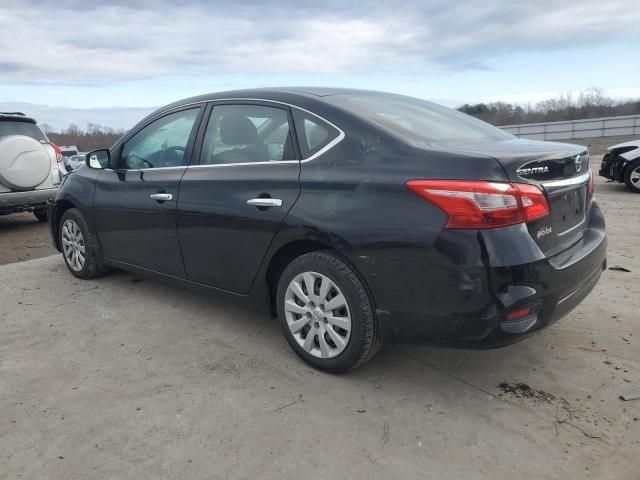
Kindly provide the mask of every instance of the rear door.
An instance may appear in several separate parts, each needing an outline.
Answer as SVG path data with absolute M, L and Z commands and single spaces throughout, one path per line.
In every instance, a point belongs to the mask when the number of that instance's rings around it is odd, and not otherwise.
M 187 167 L 197 129 L 204 107 L 194 106 L 170 112 L 153 120 L 130 137 L 111 154 L 115 168 L 102 170 L 96 182 L 96 191 L 94 199 L 95 224 L 101 246 L 106 257 L 140 267 L 178 277 L 184 277 L 185 273 L 177 237 L 175 213 L 180 181 Z
M 209 107 L 210 115 L 201 128 L 196 164 L 188 167 L 181 182 L 177 211 L 178 233 L 188 280 L 241 294 L 248 293 L 263 258 L 281 223 L 299 196 L 300 162 L 294 137 L 289 107 L 269 102 L 220 102 Z

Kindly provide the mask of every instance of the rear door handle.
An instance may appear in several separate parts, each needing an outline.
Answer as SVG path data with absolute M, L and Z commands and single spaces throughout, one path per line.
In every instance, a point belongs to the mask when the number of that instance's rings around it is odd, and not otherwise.
M 158 201 L 169 201 L 173 199 L 173 195 L 169 193 L 156 193 L 148 195 L 150 198 L 155 200 Z
M 268 208 L 269 207 L 281 207 L 283 203 L 281 199 L 271 198 L 256 198 L 247 200 L 247 204 L 258 207 Z

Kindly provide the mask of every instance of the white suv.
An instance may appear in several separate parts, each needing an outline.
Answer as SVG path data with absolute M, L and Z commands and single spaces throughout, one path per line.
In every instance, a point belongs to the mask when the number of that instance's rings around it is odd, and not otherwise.
M 35 120 L 19 112 L 5 113 L 0 112 L 0 215 L 31 210 L 39 221 L 46 222 L 46 203 L 55 197 L 61 178 L 60 172 L 62 157 L 60 149 L 50 141 L 38 126 Z

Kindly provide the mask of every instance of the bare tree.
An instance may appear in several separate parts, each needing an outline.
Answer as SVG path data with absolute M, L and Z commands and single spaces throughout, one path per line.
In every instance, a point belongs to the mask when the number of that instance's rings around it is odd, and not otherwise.
M 80 151 L 88 151 L 100 148 L 107 148 L 114 144 L 125 132 L 124 130 L 115 130 L 109 127 L 104 127 L 94 123 L 88 123 L 85 131 L 73 123 L 60 132 L 54 132 L 49 126 L 48 136 L 53 142 L 59 145 L 76 145 Z
M 616 101 L 607 96 L 605 90 L 594 87 L 581 92 L 576 101 L 570 92 L 562 92 L 555 97 L 539 102 L 533 107 L 530 103 L 525 107 L 498 102 L 486 104 L 482 103 L 473 105 L 465 104 L 457 109 L 495 125 L 503 125 L 596 118 L 606 116 L 633 115 L 640 114 L 640 100 Z

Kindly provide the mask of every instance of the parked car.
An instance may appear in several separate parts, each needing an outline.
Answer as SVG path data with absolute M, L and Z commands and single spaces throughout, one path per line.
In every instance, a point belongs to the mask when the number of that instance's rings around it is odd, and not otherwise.
M 628 189 L 635 193 L 640 193 L 640 140 L 635 140 L 608 147 L 608 152 L 603 157 L 600 170 L 599 175 L 618 182 L 624 182 Z
M 30 118 L 19 112 L 0 113 L 0 216 L 25 211 L 32 211 L 38 220 L 46 222 L 46 202 L 54 198 L 60 181 L 59 163 L 62 157 L 60 150 L 55 144 L 51 143 L 39 127 L 34 119 Z
M 63 162 L 65 170 L 64 174 L 69 173 L 86 164 L 86 154 L 80 154 L 76 155 L 73 155 L 69 157 L 63 157 Z
M 70 157 L 79 155 L 79 151 L 77 147 L 78 146 L 60 146 L 60 149 L 63 157 L 70 158 Z
M 459 112 L 411 97 L 366 91 L 315 89 L 261 89 L 211 94 L 175 102 L 149 115 L 112 147 L 87 154 L 87 166 L 68 176 L 50 209 L 52 237 L 72 274 L 85 280 L 99 276 L 110 266 L 150 275 L 204 291 L 221 291 L 269 304 L 293 350 L 310 365 L 335 373 L 356 367 L 372 357 L 385 339 L 432 341 L 492 346 L 513 342 L 556 321 L 577 305 L 592 290 L 606 264 L 606 236 L 603 216 L 593 196 L 593 179 L 585 147 L 524 140 Z

